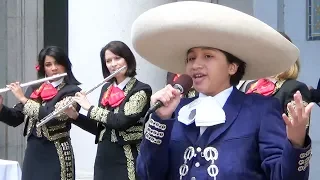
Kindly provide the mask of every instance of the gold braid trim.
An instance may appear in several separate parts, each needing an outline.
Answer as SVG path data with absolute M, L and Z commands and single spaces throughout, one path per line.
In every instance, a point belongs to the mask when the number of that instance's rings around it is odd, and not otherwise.
M 129 128 L 125 131 L 128 132 L 138 132 L 136 131 L 141 132 L 143 131 L 143 126 L 133 126 Z
M 62 123 L 62 124 L 51 126 L 48 127 L 49 132 L 59 130 L 65 128 L 66 128 L 66 123 Z
M 103 130 L 100 131 L 99 137 L 99 141 L 100 143 L 103 139 L 103 137 L 106 131 L 106 129 L 104 126 Z
M 124 113 L 127 117 L 128 116 L 140 113 L 142 112 L 147 103 L 147 96 L 145 92 L 146 91 L 140 90 L 142 91 L 137 92 L 130 97 L 128 102 L 125 103 L 124 108 Z
M 38 128 L 42 128 L 43 134 L 49 141 L 54 141 L 64 137 L 68 137 L 70 136 L 69 131 L 59 133 L 53 134 L 55 135 L 50 135 L 49 132 L 49 130 L 47 126 L 45 125 L 42 126 Z M 59 128 L 62 129 L 65 124 L 60 124 L 62 125 L 59 125 Z M 58 126 L 55 127 L 56 129 Z M 50 129 L 50 126 L 49 127 Z
M 131 78 L 131 79 L 127 84 L 124 90 L 124 93 L 126 97 L 127 95 L 131 89 L 132 89 L 134 84 L 135 84 L 136 80 L 136 78 Z
M 123 146 L 124 150 L 124 153 L 126 157 L 127 161 L 127 165 L 128 177 L 129 180 L 133 180 L 137 179 L 135 177 L 135 169 L 134 160 L 132 152 L 131 147 L 130 145 L 125 145 Z
M 32 129 L 34 125 L 35 119 L 27 116 L 25 114 L 24 120 L 25 119 L 26 124 L 27 122 L 27 133 L 25 134 L 29 135 L 31 133 L 31 129 Z
M 92 119 L 102 123 L 107 123 L 107 121 L 108 115 L 110 111 L 109 110 L 98 107 L 93 107 L 90 113 L 90 119 Z
M 55 111 L 58 111 L 66 105 L 70 103 L 72 101 L 72 97 L 68 96 L 69 97 L 66 97 L 60 101 L 55 104 Z M 60 121 L 64 121 L 69 119 L 69 118 L 65 112 L 63 112 L 59 114 L 56 118 Z M 76 103 L 73 103 L 73 105 L 76 109 Z
M 142 139 L 143 135 L 143 133 L 141 132 L 129 133 L 123 132 L 125 131 L 121 131 L 118 133 L 120 134 L 118 135 L 123 137 L 124 141 L 129 141 L 138 140 Z
M 65 142 L 54 141 L 55 146 L 56 148 L 60 163 L 61 173 L 61 180 L 72 180 L 76 179 L 74 177 L 73 167 L 74 169 L 74 163 L 73 158 L 74 160 L 72 148 L 70 140 L 69 140 Z
M 111 132 L 111 142 L 118 142 L 118 139 L 116 135 L 115 129 L 112 129 Z
M 30 99 L 28 99 L 23 108 L 23 109 L 22 113 L 26 116 L 24 117 L 29 117 L 27 132 L 28 134 L 32 132 L 31 131 L 39 117 L 39 111 L 41 104 L 38 103 Z M 36 134 L 38 137 L 42 137 L 41 131 L 40 128 L 36 128 Z
M 41 105 L 38 103 L 30 99 L 28 99 L 23 108 L 22 114 L 23 113 L 25 115 L 35 119 L 38 119 L 39 113 L 39 109 Z

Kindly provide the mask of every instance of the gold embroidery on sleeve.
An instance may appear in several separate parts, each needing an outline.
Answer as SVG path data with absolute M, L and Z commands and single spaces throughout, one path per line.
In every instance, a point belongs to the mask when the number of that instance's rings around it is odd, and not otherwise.
M 23 108 L 23 112 L 22 113 L 27 116 L 31 117 L 35 119 L 38 119 L 39 113 L 40 104 L 30 99 L 28 100 L 27 101 Z
M 93 107 L 90 113 L 90 119 L 93 119 L 102 123 L 106 123 L 107 121 L 108 116 L 109 112 L 109 110 L 101 108 L 102 107 Z
M 125 103 L 124 108 L 124 114 L 127 116 L 134 115 L 132 114 L 137 114 L 142 112 L 144 108 L 147 103 L 147 96 L 145 92 L 146 91 L 140 91 L 134 94 L 130 97 L 128 102 Z

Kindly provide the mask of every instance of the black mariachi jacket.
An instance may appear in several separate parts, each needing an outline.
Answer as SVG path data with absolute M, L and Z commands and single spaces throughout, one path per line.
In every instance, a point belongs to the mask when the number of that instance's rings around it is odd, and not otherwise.
M 71 127 L 70 119 L 63 113 L 37 129 L 36 125 L 40 120 L 55 110 L 60 108 L 71 100 L 71 97 L 75 95 L 75 93 L 82 90 L 76 85 L 72 85 L 66 84 L 63 82 L 57 87 L 58 91 L 56 96 L 52 99 L 43 103 L 39 100 L 35 100 L 29 99 L 25 105 L 21 103 L 16 104 L 13 108 L 11 108 L 4 106 L 0 113 L 0 121 L 1 121 L 10 126 L 16 127 L 25 122 L 24 132 L 23 135 L 28 137 L 31 135 L 38 137 L 43 137 L 50 141 L 54 141 L 61 138 L 65 137 L 69 137 L 69 131 Z M 25 94 L 28 99 L 34 90 L 30 85 Z M 77 105 L 76 109 L 79 111 L 81 106 Z
M 291 102 L 294 104 L 295 104 L 293 96 L 299 90 L 302 96 L 303 102 L 305 106 L 309 103 L 311 102 L 311 95 L 309 90 L 307 86 L 303 83 L 296 80 L 291 79 L 289 80 L 277 81 L 275 90 L 272 95 L 272 96 L 277 98 L 278 99 L 279 99 L 283 112 L 287 114 L 288 112 L 287 108 L 287 104 Z M 246 86 L 246 92 L 250 87 L 250 86 L 256 82 L 258 82 L 256 80 L 251 82 Z
M 119 106 L 115 108 L 109 107 L 111 106 L 103 107 L 101 104 L 101 100 L 105 91 L 107 91 L 111 84 L 107 83 L 102 87 L 100 96 L 99 101 L 99 107 L 93 106 L 89 109 L 87 116 L 80 114 L 78 118 L 72 122 L 81 128 L 95 135 L 96 135 L 95 143 L 102 142 L 100 141 L 106 140 L 123 145 L 131 144 L 135 144 L 139 143 L 142 139 L 143 135 L 143 125 L 141 120 L 145 115 L 147 111 L 150 107 L 150 98 L 152 94 L 152 91 L 150 86 L 137 80 L 136 78 L 131 78 L 130 80 L 124 88 L 125 98 Z
M 312 102 L 319 103 L 320 103 L 320 89 L 312 89 L 310 90 L 311 94 L 311 98 Z

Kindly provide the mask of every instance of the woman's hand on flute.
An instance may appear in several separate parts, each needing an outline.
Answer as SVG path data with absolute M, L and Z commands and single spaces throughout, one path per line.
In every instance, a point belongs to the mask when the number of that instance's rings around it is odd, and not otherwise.
M 68 117 L 74 120 L 76 120 L 78 118 L 79 114 L 74 107 L 74 106 L 71 105 L 71 106 L 64 111 L 67 115 Z
M 75 97 L 73 97 L 74 101 L 76 101 L 84 110 L 88 111 L 91 106 L 91 105 L 84 92 L 77 92 L 75 95 Z
M 9 88 L 10 88 L 15 97 L 23 104 L 25 104 L 26 103 L 28 99 L 26 98 L 22 89 L 20 86 L 20 83 L 18 82 L 14 83 L 10 83 L 12 84 L 6 86 Z

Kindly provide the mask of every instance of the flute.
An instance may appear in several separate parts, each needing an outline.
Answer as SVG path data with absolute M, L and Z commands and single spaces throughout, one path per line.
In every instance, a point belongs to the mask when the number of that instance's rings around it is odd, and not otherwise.
M 36 125 L 38 127 L 40 127 L 48 122 L 62 113 L 74 103 L 74 100 L 71 100 L 71 101 L 62 107 L 51 113 L 39 121 L 41 122 Z M 107 77 L 101 82 L 100 83 L 84 93 L 87 95 L 103 84 L 111 79 L 121 71 L 125 69 L 127 67 L 125 66 L 124 66 L 120 68 Z
M 66 76 L 67 76 L 67 73 L 63 73 L 63 74 L 54 75 L 50 77 L 44 78 L 37 80 L 22 84 L 20 84 L 20 87 L 26 87 L 28 86 L 37 84 L 52 80 Z M 0 94 L 6 92 L 10 91 L 10 88 L 6 88 L 8 87 L 0 89 Z

